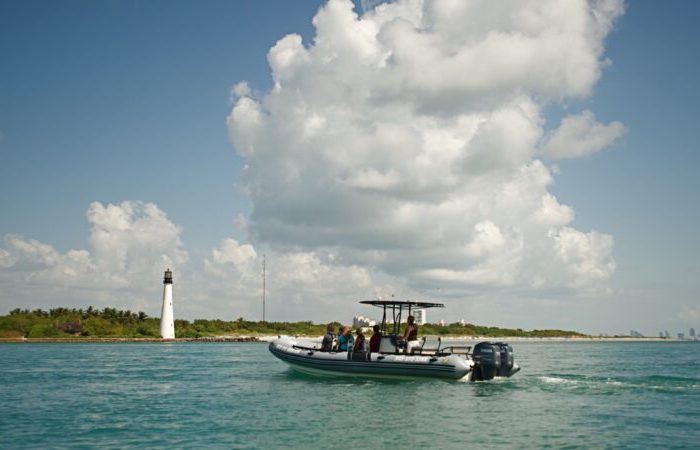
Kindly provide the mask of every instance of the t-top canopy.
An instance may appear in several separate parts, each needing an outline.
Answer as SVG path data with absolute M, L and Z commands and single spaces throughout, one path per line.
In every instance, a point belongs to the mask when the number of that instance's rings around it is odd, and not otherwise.
M 425 308 L 431 308 L 435 307 L 444 308 L 444 304 L 428 302 L 405 301 L 387 300 L 367 300 L 359 302 L 363 304 L 367 304 L 383 308 L 383 315 L 380 328 L 383 335 L 389 331 L 387 328 L 387 312 L 391 313 L 392 334 L 397 335 L 400 330 L 401 319 L 403 311 L 407 309 L 409 316 L 413 310 Z
M 426 302 L 406 301 L 384 300 L 367 300 L 358 302 L 362 304 L 367 304 L 383 308 L 388 307 L 395 307 L 416 309 L 425 308 L 430 308 L 437 307 L 444 308 L 444 304 L 438 303 Z

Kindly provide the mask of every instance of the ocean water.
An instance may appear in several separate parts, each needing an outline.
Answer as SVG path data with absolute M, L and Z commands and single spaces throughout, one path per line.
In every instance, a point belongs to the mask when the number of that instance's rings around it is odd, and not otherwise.
M 700 448 L 700 342 L 514 342 L 516 360 L 523 369 L 511 379 L 480 383 L 428 380 L 368 380 L 360 378 L 318 378 L 296 373 L 270 354 L 265 343 L 0 344 L 0 449 L 41 448 L 339 448 L 520 448 L 583 449 Z

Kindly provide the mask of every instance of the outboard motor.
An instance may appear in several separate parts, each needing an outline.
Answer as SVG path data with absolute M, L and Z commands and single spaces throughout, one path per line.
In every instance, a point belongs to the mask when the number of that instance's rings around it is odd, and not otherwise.
M 500 342 L 492 344 L 498 346 L 500 350 L 500 367 L 497 371 L 496 376 L 503 377 L 509 377 L 513 368 L 514 364 L 514 355 L 512 346 L 506 343 Z
M 474 362 L 473 373 L 472 379 L 476 381 L 492 380 L 499 372 L 501 367 L 501 347 L 488 342 L 479 342 L 474 348 L 472 354 Z

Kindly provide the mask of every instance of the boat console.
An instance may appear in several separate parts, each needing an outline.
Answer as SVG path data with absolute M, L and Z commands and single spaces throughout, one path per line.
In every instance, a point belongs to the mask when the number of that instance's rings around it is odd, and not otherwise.
M 383 336 L 380 338 L 379 353 L 398 353 L 397 341 L 397 337 L 394 335 L 387 336 Z

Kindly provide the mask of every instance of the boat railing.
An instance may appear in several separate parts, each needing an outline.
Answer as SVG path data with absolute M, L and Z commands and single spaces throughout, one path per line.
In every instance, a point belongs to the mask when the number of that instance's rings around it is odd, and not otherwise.
M 450 354 L 465 355 L 469 355 L 472 347 L 470 346 L 449 346 L 447 347 L 443 347 L 439 353 Z
M 412 355 L 429 356 L 447 356 L 451 354 L 460 355 L 470 355 L 472 347 L 470 346 L 461 346 L 457 345 L 441 347 L 441 339 L 438 338 L 438 347 L 425 347 L 426 337 L 422 339 L 421 345 L 412 349 L 410 353 Z M 357 360 L 360 359 L 369 359 L 368 354 L 371 352 L 366 352 L 352 351 L 348 352 L 344 350 L 340 351 L 336 351 L 324 352 L 327 353 L 349 353 L 349 359 Z M 311 347 L 295 344 L 291 348 L 311 352 L 323 352 L 319 347 Z M 372 354 L 406 354 L 400 351 L 394 352 L 372 352 Z M 362 356 L 358 355 L 362 352 Z
M 469 355 L 472 347 L 471 346 L 457 345 L 442 347 L 442 341 L 441 337 L 437 337 L 437 347 L 425 347 L 426 341 L 426 337 L 422 337 L 420 346 L 412 348 L 411 354 L 443 356 L 451 354 L 464 355 Z
M 292 348 L 300 350 L 308 351 L 313 352 L 319 352 L 323 351 L 321 349 L 314 346 L 315 347 L 309 347 L 295 344 L 295 345 L 292 346 Z

